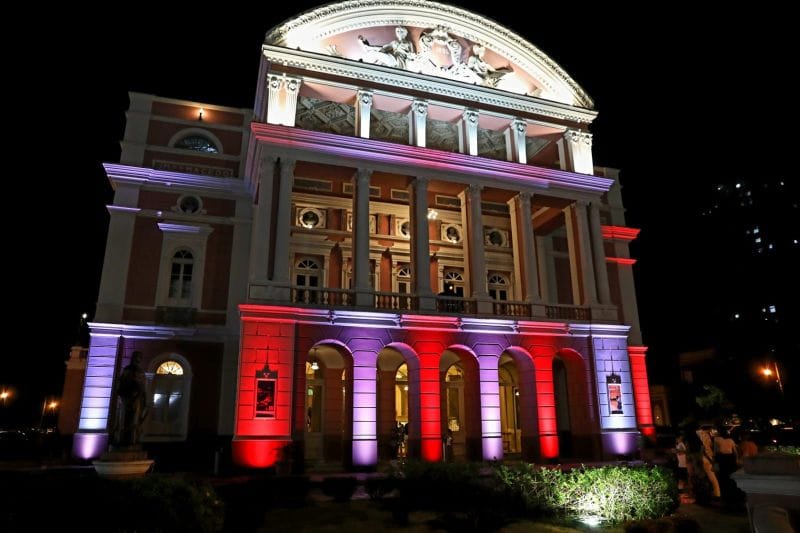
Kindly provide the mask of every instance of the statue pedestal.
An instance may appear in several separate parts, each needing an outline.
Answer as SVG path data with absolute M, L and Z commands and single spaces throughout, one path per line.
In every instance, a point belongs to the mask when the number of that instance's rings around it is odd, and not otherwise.
M 132 447 L 110 450 L 102 455 L 100 459 L 93 462 L 94 467 L 99 475 L 107 477 L 132 477 L 141 476 L 148 472 L 153 465 L 154 461 L 147 458 L 147 453 L 138 446 L 132 446 Z

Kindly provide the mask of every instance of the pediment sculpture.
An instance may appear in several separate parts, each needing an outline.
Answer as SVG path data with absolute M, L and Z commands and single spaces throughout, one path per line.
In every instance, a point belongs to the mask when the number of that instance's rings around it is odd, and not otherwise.
M 465 82 L 490 87 L 497 87 L 498 83 L 507 75 L 514 72 L 510 66 L 495 68 L 484 60 L 485 46 L 478 44 L 472 45 L 469 57 L 464 61 L 463 47 L 459 40 L 449 34 L 443 27 L 439 26 L 431 30 L 426 30 L 421 33 L 417 48 L 409 37 L 408 29 L 399 25 L 395 29 L 396 38 L 389 43 L 382 45 L 371 45 L 361 34 L 357 37 L 364 54 L 361 61 Z M 451 63 L 445 65 L 439 64 L 435 50 L 436 46 L 444 48 Z

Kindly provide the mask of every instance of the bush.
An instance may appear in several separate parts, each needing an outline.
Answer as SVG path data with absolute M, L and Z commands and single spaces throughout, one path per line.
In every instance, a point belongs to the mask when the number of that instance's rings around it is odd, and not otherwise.
M 357 479 L 350 477 L 327 477 L 323 479 L 321 486 L 322 492 L 326 495 L 332 497 L 335 502 L 345 502 L 350 500 L 356 490 L 358 483 Z
M 568 472 L 529 465 L 510 467 L 500 465 L 496 467 L 497 478 L 508 487 L 516 500 L 521 503 L 528 513 L 542 511 L 580 520 L 589 518 L 612 524 L 626 521 L 659 518 L 671 512 L 677 505 L 677 488 L 671 473 L 659 467 L 643 467 L 637 468 L 613 466 L 575 469 Z

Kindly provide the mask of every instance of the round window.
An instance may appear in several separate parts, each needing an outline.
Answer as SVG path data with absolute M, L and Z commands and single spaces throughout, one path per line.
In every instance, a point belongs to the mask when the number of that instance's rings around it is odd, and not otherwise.
M 199 198 L 195 196 L 185 196 L 180 199 L 179 203 L 179 207 L 182 212 L 186 213 L 191 214 L 195 213 L 199 211 L 201 206 L 201 202 Z
M 503 237 L 500 232 L 496 230 L 489 231 L 488 239 L 490 244 L 496 246 L 503 246 Z
M 459 231 L 456 227 L 452 226 L 446 229 L 446 237 L 448 241 L 455 243 L 460 242 L 461 236 Z
M 401 224 L 400 229 L 400 233 L 404 236 L 408 237 L 410 234 L 410 225 L 409 221 L 405 221 Z
M 315 227 L 319 225 L 320 219 L 318 214 L 312 210 L 308 210 L 303 213 L 301 217 L 301 221 L 303 226 L 307 228 L 311 228 Z

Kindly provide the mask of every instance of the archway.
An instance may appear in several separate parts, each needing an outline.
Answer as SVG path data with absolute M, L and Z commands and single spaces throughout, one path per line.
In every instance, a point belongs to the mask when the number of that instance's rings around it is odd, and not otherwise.
M 533 360 L 526 350 L 518 347 L 509 347 L 504 352 L 499 361 L 501 416 L 501 428 L 503 435 L 504 453 L 519 453 L 524 460 L 537 462 L 540 458 L 539 425 L 536 380 Z
M 321 463 L 339 463 L 347 466 L 351 463 L 352 433 L 352 393 L 353 366 L 352 357 L 344 349 L 336 344 L 321 343 L 316 345 L 309 351 L 305 365 L 305 396 L 304 452 L 306 465 L 312 468 Z
M 400 455 L 405 457 L 419 455 L 414 446 L 409 446 L 409 440 L 419 440 L 420 430 L 419 401 L 419 367 L 416 355 L 410 347 L 401 343 L 392 343 L 379 352 L 377 360 L 378 379 L 377 392 L 377 425 L 379 457 L 384 460 L 394 459 Z
M 478 364 L 474 354 L 463 348 L 451 347 L 442 353 L 440 361 L 440 395 L 442 435 L 452 434 L 452 454 L 454 460 L 479 461 L 483 460 L 479 370 Z
M 553 361 L 553 379 L 560 452 L 560 458 L 592 458 L 599 457 L 599 432 L 596 427 L 596 401 L 591 385 L 592 381 L 587 374 L 587 365 L 582 355 L 571 349 L 563 349 L 558 351 Z
M 149 363 L 146 375 L 147 383 L 147 413 L 142 430 L 141 441 L 180 441 L 186 439 L 188 424 L 188 417 L 192 376 L 191 367 L 187 359 L 180 355 L 173 353 L 159 355 Z

